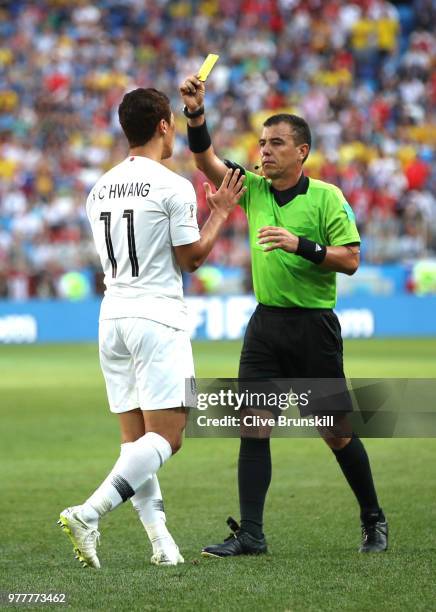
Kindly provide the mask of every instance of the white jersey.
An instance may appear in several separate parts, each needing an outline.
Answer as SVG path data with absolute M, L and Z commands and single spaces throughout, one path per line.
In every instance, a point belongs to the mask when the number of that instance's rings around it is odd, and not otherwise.
M 142 156 L 129 157 L 102 176 L 90 192 L 86 206 L 96 247 L 104 272 L 106 289 L 100 312 L 100 320 L 127 317 L 137 317 L 150 319 L 178 329 L 187 330 L 187 319 L 186 306 L 183 298 L 182 275 L 172 247 L 193 243 L 200 239 L 196 215 L 197 207 L 195 191 L 191 183 L 159 163 Z

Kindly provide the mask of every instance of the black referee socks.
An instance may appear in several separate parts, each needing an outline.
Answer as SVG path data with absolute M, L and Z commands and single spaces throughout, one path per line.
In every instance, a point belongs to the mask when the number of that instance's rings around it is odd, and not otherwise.
M 360 507 L 362 521 L 374 516 L 381 516 L 381 511 L 378 502 L 368 457 L 364 445 L 354 433 L 351 441 L 343 449 L 337 450 L 332 449 L 341 468 L 343 473 L 356 497 Z
M 262 529 L 263 523 L 263 511 L 266 496 L 271 479 L 271 464 L 270 439 L 241 438 L 238 468 L 238 477 L 241 523 L 241 528 L 260 540 L 263 535 Z

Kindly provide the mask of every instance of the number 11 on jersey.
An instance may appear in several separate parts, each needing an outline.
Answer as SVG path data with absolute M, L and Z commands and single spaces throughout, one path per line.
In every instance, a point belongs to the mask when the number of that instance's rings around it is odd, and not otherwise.
M 134 213 L 133 209 L 125 209 L 123 212 L 123 218 L 127 220 L 127 227 L 128 249 L 132 272 L 132 277 L 139 277 L 139 267 L 136 250 L 134 231 Z M 100 220 L 104 221 L 105 231 L 105 239 L 108 255 L 112 268 L 112 278 L 115 278 L 117 274 L 117 261 L 115 257 L 111 235 L 111 212 L 101 212 Z

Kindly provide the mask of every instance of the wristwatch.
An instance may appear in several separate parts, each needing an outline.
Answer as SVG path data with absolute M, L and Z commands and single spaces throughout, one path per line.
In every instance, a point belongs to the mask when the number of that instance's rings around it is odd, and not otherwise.
M 198 117 L 204 114 L 205 110 L 203 105 L 202 105 L 196 110 L 192 112 L 190 112 L 186 105 L 183 108 L 183 112 L 185 116 L 189 119 L 193 119 Z

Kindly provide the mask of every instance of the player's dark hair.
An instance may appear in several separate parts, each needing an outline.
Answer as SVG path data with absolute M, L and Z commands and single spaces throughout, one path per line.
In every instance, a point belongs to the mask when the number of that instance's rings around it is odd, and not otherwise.
M 169 124 L 171 119 L 171 112 L 169 99 L 165 94 L 153 88 L 139 88 L 126 93 L 118 109 L 118 114 L 120 123 L 129 143 L 130 147 L 135 147 L 144 145 L 152 138 L 161 119 L 165 119 Z
M 282 113 L 270 116 L 263 124 L 264 127 L 268 127 L 282 123 L 287 123 L 292 128 L 293 134 L 293 138 L 295 145 L 308 144 L 310 152 L 312 139 L 310 129 L 308 123 L 303 118 L 293 114 Z M 303 164 L 307 159 L 309 152 L 303 160 Z

